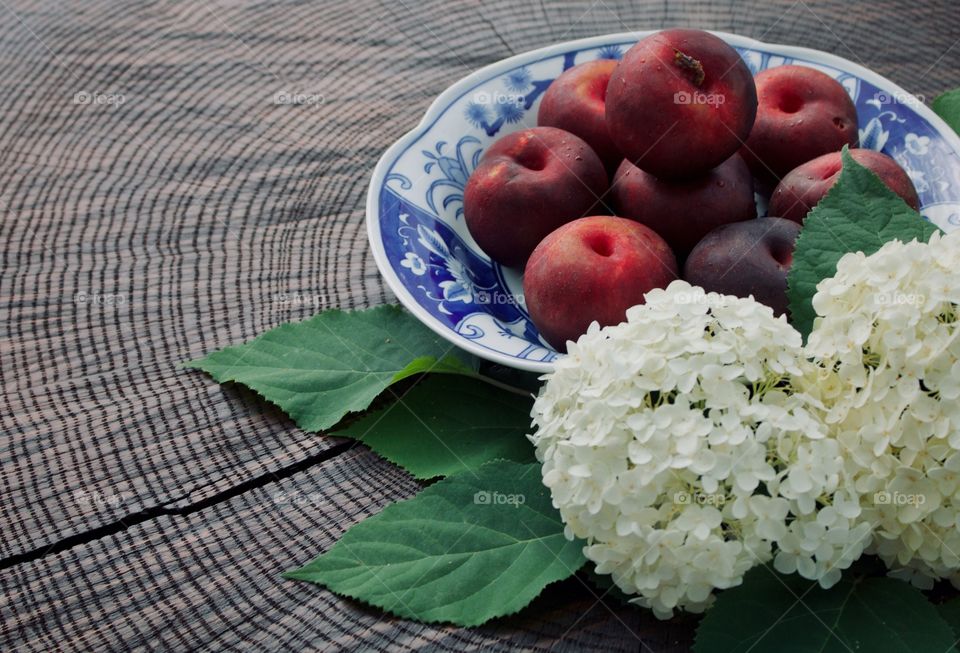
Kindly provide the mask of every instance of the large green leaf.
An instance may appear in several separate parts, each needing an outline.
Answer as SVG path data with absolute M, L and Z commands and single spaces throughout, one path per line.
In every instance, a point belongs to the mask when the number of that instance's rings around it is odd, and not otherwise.
M 382 409 L 370 412 L 334 434 L 361 440 L 382 456 L 406 469 L 417 478 L 426 479 L 474 469 L 494 459 L 506 459 L 522 462 L 534 462 L 533 446 L 524 435 L 529 431 L 532 397 L 508 392 L 475 378 L 433 376 L 422 380 L 396 402 Z
M 828 591 L 797 576 L 781 576 L 766 567 L 758 567 L 747 573 L 741 586 L 722 592 L 697 629 L 694 651 L 700 653 L 846 653 L 853 651 L 895 653 L 946 653 L 952 649 L 954 638 L 950 629 L 920 592 L 908 584 L 898 580 L 880 577 L 844 579 Z
M 886 242 L 895 239 L 907 242 L 914 239 L 925 241 L 939 229 L 912 209 L 871 171 L 856 162 L 844 148 L 843 167 L 840 178 L 823 199 L 806 217 L 803 228 L 797 240 L 788 279 L 791 322 L 805 337 L 809 334 L 816 316 L 811 304 L 818 282 L 835 274 L 837 262 L 845 253 L 861 251 L 868 255 L 874 253 Z
M 492 618 L 516 612 L 538 595 L 547 584 L 569 577 L 583 564 L 582 542 L 565 540 L 561 521 L 541 480 L 539 465 L 494 460 L 473 472 L 462 472 L 435 483 L 410 500 L 394 504 L 349 529 L 331 549 L 303 567 L 284 576 L 322 584 L 334 592 L 360 600 L 400 616 L 426 622 L 449 622 L 466 626 L 478 625 Z
M 944 621 L 951 627 L 955 638 L 960 639 L 960 597 L 958 597 L 936 606 L 939 614 Z
M 951 126 L 956 132 L 960 133 L 960 88 L 947 92 L 935 98 L 932 104 L 933 110 Z
M 321 430 L 334 425 L 347 413 L 366 409 L 376 396 L 393 383 L 422 372 L 472 373 L 477 362 L 423 326 L 409 313 L 397 306 L 379 306 L 371 309 L 352 311 L 328 310 L 302 322 L 283 324 L 244 344 L 232 346 L 187 363 L 185 367 L 203 370 L 219 382 L 233 381 L 249 387 L 284 410 L 301 428 L 310 431 Z

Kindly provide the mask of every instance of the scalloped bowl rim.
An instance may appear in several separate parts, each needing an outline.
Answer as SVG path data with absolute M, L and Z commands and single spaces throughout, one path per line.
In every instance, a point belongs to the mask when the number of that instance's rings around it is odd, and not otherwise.
M 570 51 L 601 47 L 611 42 L 635 41 L 662 30 L 643 30 L 631 32 L 622 32 L 566 41 L 518 54 L 489 64 L 460 79 L 449 86 L 430 104 L 423 117 L 415 127 L 404 134 L 385 151 L 375 166 L 367 193 L 366 218 L 368 239 L 378 270 L 403 306 L 434 332 L 458 347 L 483 359 L 521 370 L 546 373 L 552 371 L 553 363 L 520 359 L 488 349 L 464 337 L 438 321 L 424 309 L 397 276 L 387 260 L 381 237 L 378 200 L 388 172 L 398 155 L 426 133 L 440 115 L 455 101 L 479 82 L 486 81 L 518 66 L 557 56 Z M 912 94 L 895 83 L 863 66 L 838 55 L 804 47 L 769 43 L 748 37 L 720 31 L 706 30 L 735 47 L 761 49 L 780 55 L 797 58 L 843 70 L 884 89 L 906 96 Z M 960 151 L 960 136 L 925 103 L 917 103 L 912 109 L 935 128 L 952 146 L 955 154 Z

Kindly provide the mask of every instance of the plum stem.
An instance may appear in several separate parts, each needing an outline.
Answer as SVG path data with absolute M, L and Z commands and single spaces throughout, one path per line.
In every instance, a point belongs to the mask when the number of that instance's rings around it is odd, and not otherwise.
M 686 73 L 696 87 L 700 87 L 704 81 L 705 73 L 702 65 L 700 61 L 676 49 L 675 49 L 674 61 Z

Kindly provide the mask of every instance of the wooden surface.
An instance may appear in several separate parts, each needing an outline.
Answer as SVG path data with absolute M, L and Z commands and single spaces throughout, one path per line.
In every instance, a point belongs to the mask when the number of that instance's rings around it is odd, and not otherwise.
M 432 99 L 451 83 L 488 62 L 564 39 L 685 24 L 822 49 L 857 61 L 927 99 L 960 83 L 960 20 L 952 0 L 909 2 L 612 2 L 257 2 L 211 0 L 162 3 L 0 0 L 0 241 L 4 271 L 0 280 L 0 534 L 0 650 L 362 649 L 684 651 L 690 647 L 691 622 L 658 623 L 646 613 L 601 601 L 577 578 L 555 586 L 526 611 L 474 630 L 427 626 L 389 618 L 316 587 L 279 579 L 278 573 L 327 549 L 342 531 L 391 501 L 416 493 L 416 482 L 359 446 L 301 430 L 249 394 L 177 368 L 177 363 L 327 307 L 356 307 L 394 301 L 380 279 L 365 241 L 364 198 L 369 175 L 382 150 L 416 123 Z M 279 105 L 274 99 L 282 92 L 315 96 L 307 105 Z

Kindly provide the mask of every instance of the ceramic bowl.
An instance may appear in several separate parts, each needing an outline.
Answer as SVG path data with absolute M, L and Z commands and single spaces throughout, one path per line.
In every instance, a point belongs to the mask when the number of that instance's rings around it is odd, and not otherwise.
M 418 319 L 452 343 L 480 357 L 514 368 L 547 372 L 559 355 L 540 337 L 523 304 L 521 272 L 494 264 L 477 246 L 467 230 L 463 215 L 463 188 L 486 147 L 506 133 L 534 126 L 540 99 L 551 82 L 568 67 L 597 58 L 616 59 L 649 31 L 609 35 L 562 43 L 512 57 L 487 66 L 451 85 L 432 103 L 419 125 L 391 146 L 376 165 L 366 201 L 368 233 L 375 260 L 389 287 Z M 835 55 L 799 47 L 768 44 L 733 34 L 716 33 L 739 52 L 753 73 L 787 63 L 814 67 L 838 79 L 856 103 L 860 125 L 860 147 L 883 151 L 897 160 L 910 176 L 918 192 L 924 216 L 947 231 L 960 227 L 960 138 L 918 98 L 874 72 Z

